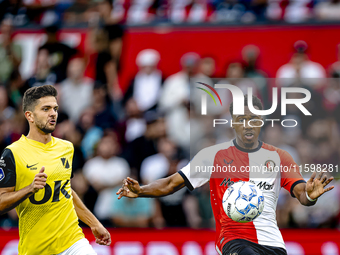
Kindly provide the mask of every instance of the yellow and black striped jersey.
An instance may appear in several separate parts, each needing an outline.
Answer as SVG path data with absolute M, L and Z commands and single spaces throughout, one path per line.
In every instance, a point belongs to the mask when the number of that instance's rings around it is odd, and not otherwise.
M 48 176 L 45 188 L 31 196 L 16 207 L 19 218 L 19 232 L 20 236 L 19 247 L 19 255 L 37 254 L 42 255 L 58 254 L 65 250 L 84 237 L 83 233 L 78 223 L 78 218 L 74 207 L 70 181 L 72 173 L 72 162 L 74 149 L 72 143 L 53 137 L 49 143 L 45 144 L 32 140 L 23 136 L 18 140 L 6 148 L 3 153 L 0 162 L 0 188 L 7 187 L 15 187 L 16 192 L 17 191 L 31 184 L 35 176 L 43 165 Z

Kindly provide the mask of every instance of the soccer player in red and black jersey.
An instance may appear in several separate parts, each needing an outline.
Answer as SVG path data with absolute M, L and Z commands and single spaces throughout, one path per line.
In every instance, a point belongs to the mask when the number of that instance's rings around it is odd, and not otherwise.
M 247 106 L 247 94 L 244 101 L 244 115 L 233 115 L 232 103 L 230 108 L 236 139 L 206 148 L 197 153 L 189 164 L 176 173 L 166 178 L 160 179 L 144 186 L 140 186 L 136 180 L 128 177 L 123 182 L 123 187 L 117 191 L 118 199 L 124 196 L 132 198 L 141 197 L 158 197 L 172 194 L 185 186 L 192 190 L 209 182 L 210 186 L 211 203 L 216 223 L 216 249 L 219 254 L 227 255 L 231 254 L 246 255 L 266 255 L 270 254 L 279 255 L 287 254 L 284 242 L 276 222 L 276 207 L 280 189 L 284 188 L 303 205 L 308 206 L 314 205 L 320 196 L 335 187 L 326 187 L 333 179 L 333 177 L 328 178 L 323 172 L 319 173 L 314 172 L 307 182 L 302 178 L 298 166 L 287 152 L 258 140 L 261 129 L 260 125 L 255 123 L 261 121 L 262 117 L 251 112 Z M 224 193 L 229 186 L 238 181 L 250 181 L 259 187 L 263 192 L 265 205 L 262 214 L 251 222 L 245 223 L 234 222 L 225 213 L 222 206 L 222 200 Z M 196 171 L 197 166 L 209 169 L 212 165 L 217 169 L 224 166 L 233 167 L 236 171 L 219 172 L 215 171 Z M 254 96 L 253 101 L 254 107 L 259 110 L 263 109 L 260 99 Z M 248 171 L 256 167 L 266 167 L 267 171 L 262 171 L 260 175 L 258 171 Z M 243 123 L 242 125 L 236 123 Z

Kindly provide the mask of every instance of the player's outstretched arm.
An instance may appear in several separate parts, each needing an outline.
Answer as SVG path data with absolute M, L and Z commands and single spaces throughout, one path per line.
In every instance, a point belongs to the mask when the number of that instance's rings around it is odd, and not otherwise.
M 297 184 L 294 188 L 293 192 L 296 197 L 300 202 L 302 204 L 307 206 L 314 205 L 319 197 L 325 193 L 333 189 L 335 187 L 333 186 L 326 188 L 326 186 L 335 178 L 331 177 L 329 178 L 325 175 L 325 171 L 318 174 L 315 171 L 310 178 L 307 182 L 308 183 L 303 183 Z
M 29 197 L 45 187 L 46 183 L 47 176 L 44 172 L 45 168 L 43 167 L 42 167 L 38 174 L 36 174 L 32 184 L 18 191 L 15 191 L 15 187 L 0 188 L 0 215 L 8 212 L 17 206 Z
M 147 185 L 142 186 L 141 187 L 137 181 L 129 177 L 123 180 L 123 186 L 117 191 L 118 199 L 122 198 L 123 196 L 132 198 L 141 197 L 159 197 L 168 195 L 173 193 L 177 191 L 185 186 L 185 182 L 183 178 L 178 172 L 168 177 L 157 180 Z
M 90 227 L 96 239 L 96 243 L 100 244 L 101 245 L 110 245 L 111 243 L 111 239 L 110 234 L 107 230 L 99 221 L 87 208 L 73 189 L 72 190 L 73 202 L 78 218 Z

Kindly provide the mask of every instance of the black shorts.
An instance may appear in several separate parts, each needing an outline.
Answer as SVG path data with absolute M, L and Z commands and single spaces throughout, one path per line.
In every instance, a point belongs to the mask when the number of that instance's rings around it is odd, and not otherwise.
M 231 241 L 230 241 L 223 246 L 222 253 L 224 255 L 287 255 L 287 253 L 285 249 L 277 247 L 267 246 L 254 243 L 246 240 L 240 239 L 236 239 Z

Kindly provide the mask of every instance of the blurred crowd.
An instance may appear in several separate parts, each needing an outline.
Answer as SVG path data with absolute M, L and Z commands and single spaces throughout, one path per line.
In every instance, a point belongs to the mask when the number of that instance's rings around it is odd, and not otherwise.
M 4 18 L 13 18 L 15 26 L 23 26 L 34 23 L 35 24 L 45 25 L 53 21 L 58 22 L 62 22 L 68 25 L 85 24 L 93 25 L 99 21 L 99 11 L 106 2 L 114 7 L 107 10 L 108 14 L 114 22 L 135 25 L 170 22 L 175 24 L 184 23 L 210 23 L 233 22 L 250 23 L 268 21 L 274 22 L 283 21 L 291 23 L 295 23 L 319 20 L 322 21 L 340 21 L 340 0 L 2 0 L 0 3 L 0 20 Z
M 71 141 L 74 145 L 73 172 L 72 186 L 87 206 L 106 226 L 125 227 L 161 227 L 185 226 L 196 228 L 214 228 L 214 221 L 210 205 L 209 186 L 205 185 L 191 193 L 184 189 L 170 196 L 157 199 L 127 199 L 117 200 L 115 193 L 122 184 L 122 180 L 127 176 L 137 179 L 142 184 L 147 184 L 157 179 L 171 175 L 182 168 L 192 158 L 192 147 L 201 148 L 234 138 L 233 129 L 226 127 L 212 130 L 210 123 L 200 121 L 200 104 L 193 99 L 197 80 L 208 84 L 227 83 L 235 85 L 245 92 L 249 86 L 263 102 L 266 110 L 271 107 L 271 87 L 304 87 L 312 93 L 312 100 L 306 106 L 312 113 L 312 117 L 305 116 L 295 107 L 287 107 L 287 118 L 297 119 L 300 124 L 294 128 L 282 128 L 279 124 L 273 127 L 265 126 L 260 139 L 288 151 L 299 165 L 311 164 L 339 165 L 340 117 L 340 45 L 338 51 L 338 62 L 329 64 L 327 69 L 315 62 L 309 54 L 308 44 L 301 40 L 294 44 L 291 60 L 277 70 L 276 78 L 269 79 L 267 74 L 258 68 L 258 60 L 261 53 L 256 45 L 248 45 L 243 48 L 241 59 L 233 61 L 226 59 L 225 77 L 215 77 L 215 59 L 211 56 L 202 56 L 195 52 L 188 52 L 178 59 L 182 70 L 165 78 L 157 65 L 162 58 L 159 52 L 153 49 L 143 49 L 136 57 L 137 71 L 126 91 L 122 91 L 118 83 L 124 29 L 111 17 L 116 5 L 124 5 L 124 1 L 115 1 L 114 5 L 107 1 L 97 2 L 98 21 L 102 26 L 91 29 L 92 49 L 97 54 L 95 58 L 83 58 L 76 50 L 60 41 L 57 35 L 58 25 L 54 23 L 45 27 L 46 39 L 37 50 L 34 73 L 25 80 L 19 70 L 23 55 L 21 47 L 12 41 L 13 19 L 5 18 L 1 24 L 0 63 L 0 150 L 20 138 L 21 134 L 28 134 L 28 125 L 22 111 L 22 96 L 28 88 L 52 83 L 57 89 L 60 108 L 57 128 L 52 135 Z M 334 181 L 335 189 L 327 194 L 312 208 L 303 207 L 284 190 L 280 196 L 277 216 L 280 227 L 339 227 L 340 217 L 340 182 Z M 14 210 L 0 218 L 0 227 L 16 226 L 18 219 Z M 228 108 L 208 107 L 212 117 L 228 118 Z M 223 102 L 231 102 L 231 94 L 220 92 Z M 92 76 L 86 75 L 85 66 L 92 66 Z M 276 111 L 271 117 L 281 119 L 280 112 Z M 73 4 L 86 5 L 87 1 L 77 1 Z M 247 1 L 252 2 L 267 4 L 266 1 Z M 338 178 L 339 174 L 334 170 L 333 175 Z M 203 4 L 202 0 L 194 4 Z M 149 1 L 139 1 L 145 4 Z M 234 1 L 224 1 L 229 4 Z

